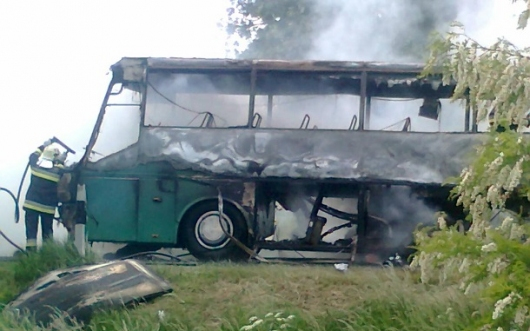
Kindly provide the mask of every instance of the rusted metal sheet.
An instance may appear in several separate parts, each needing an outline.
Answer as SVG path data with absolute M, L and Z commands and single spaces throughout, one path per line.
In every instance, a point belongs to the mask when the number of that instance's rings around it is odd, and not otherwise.
M 114 308 L 127 306 L 133 303 L 147 301 L 173 291 L 170 284 L 158 276 L 140 262 L 135 260 L 125 260 L 123 261 L 114 261 L 102 264 L 59 270 L 49 273 L 40 279 L 13 301 L 7 305 L 6 309 L 15 310 L 21 313 L 28 312 L 35 316 L 36 322 L 44 324 L 51 322 L 57 311 L 68 314 L 72 319 L 85 323 L 90 320 L 94 312 L 102 309 L 106 310 Z

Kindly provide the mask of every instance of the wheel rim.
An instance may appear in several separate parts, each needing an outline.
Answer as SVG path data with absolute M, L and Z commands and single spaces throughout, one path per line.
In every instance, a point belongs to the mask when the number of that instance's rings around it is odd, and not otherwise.
M 223 229 L 233 237 L 233 224 L 231 219 L 225 214 L 223 214 L 223 227 L 222 229 L 219 219 L 219 213 L 216 211 L 210 211 L 200 216 L 195 226 L 195 236 L 197 239 L 199 244 L 205 248 L 210 249 L 220 249 L 228 244 L 230 238 L 224 233 Z

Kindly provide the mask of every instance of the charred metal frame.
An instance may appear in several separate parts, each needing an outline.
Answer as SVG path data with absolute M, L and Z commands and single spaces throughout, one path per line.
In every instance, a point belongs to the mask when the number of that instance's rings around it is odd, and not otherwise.
M 145 70 L 143 79 L 139 85 L 143 88 L 140 92 L 142 96 L 141 106 L 141 121 L 144 123 L 146 99 L 147 83 L 150 70 L 171 70 L 200 71 L 206 69 L 232 71 L 248 70 L 250 77 L 250 85 L 248 118 L 246 127 L 252 130 L 252 126 L 255 104 L 257 74 L 261 71 L 283 71 L 323 73 L 333 72 L 338 73 L 351 73 L 360 74 L 360 93 L 358 130 L 363 131 L 369 129 L 371 107 L 371 96 L 367 94 L 368 71 L 372 73 L 405 74 L 421 73 L 423 66 L 418 64 L 412 65 L 363 62 L 319 61 L 263 61 L 204 59 L 146 58 L 136 58 L 142 61 L 142 65 Z M 113 86 L 118 83 L 125 83 L 124 70 L 118 63 L 112 66 L 113 77 L 108 87 L 87 146 L 78 166 L 81 167 L 85 166 L 97 139 L 101 127 Z M 268 95 L 268 115 L 272 115 L 272 106 L 273 95 Z M 472 132 L 477 132 L 476 117 L 476 110 L 473 110 Z M 266 123 L 270 124 L 271 116 Z
M 252 129 L 252 124 L 254 115 L 255 101 L 256 93 L 256 89 L 257 71 L 255 67 L 252 67 L 250 77 L 250 89 L 249 108 L 248 127 Z
M 309 198 L 306 200 L 312 204 L 311 210 L 309 216 L 309 222 L 305 238 L 294 240 L 285 240 L 281 241 L 263 240 L 259 241 L 255 244 L 258 249 L 281 250 L 292 251 L 348 253 L 358 245 L 361 246 L 366 243 L 367 228 L 369 220 L 375 218 L 369 216 L 368 212 L 367 199 L 369 195 L 369 187 L 365 185 L 361 185 L 352 183 L 344 189 L 349 192 L 344 197 L 357 198 L 357 214 L 344 212 L 329 206 L 323 203 L 323 198 L 331 196 L 344 196 L 339 192 L 335 192 L 334 186 L 316 185 L 316 198 Z M 341 229 L 352 227 L 353 225 L 357 225 L 357 239 L 349 241 L 340 239 L 334 243 L 322 241 L 325 237 Z M 318 215 L 319 210 L 329 215 L 347 221 L 324 232 L 320 225 L 325 224 L 326 218 Z M 317 222 L 322 222 L 316 226 Z
M 366 241 L 367 228 L 368 222 L 368 213 L 366 201 L 367 195 L 367 191 L 366 186 L 362 185 L 359 190 L 358 205 L 358 212 L 357 235 L 357 242 L 358 246 L 363 247 Z
M 470 128 L 470 102 L 469 97 L 466 97 L 465 114 L 465 132 L 469 132 Z
M 79 169 L 85 166 L 89 158 L 93 148 L 97 140 L 99 133 L 104 117 L 106 111 L 107 103 L 112 93 L 111 93 L 113 88 L 116 83 L 121 82 L 121 78 L 119 79 L 114 76 L 108 86 L 107 91 L 105 94 L 101 107 L 88 143 L 85 149 L 85 153 L 81 158 L 76 168 Z
M 272 119 L 273 101 L 273 95 L 269 94 L 268 96 L 267 105 L 267 127 L 273 126 L 272 125 Z
M 367 72 L 363 71 L 361 75 L 360 101 L 359 108 L 359 126 L 358 130 L 362 130 L 361 131 L 365 130 L 365 118 L 367 91 Z
M 478 109 L 475 105 L 475 107 L 473 107 L 472 118 L 472 131 L 473 133 L 477 133 L 478 131 Z
M 366 99 L 366 112 L 365 123 L 364 128 L 368 130 L 370 129 L 370 125 L 371 109 L 371 96 L 368 95 Z

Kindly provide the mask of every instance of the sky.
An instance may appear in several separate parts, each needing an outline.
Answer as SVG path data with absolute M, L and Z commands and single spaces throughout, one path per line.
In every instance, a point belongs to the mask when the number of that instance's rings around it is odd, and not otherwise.
M 22 1 L 0 1 L 0 62 L 2 66 L 0 83 L 2 128 L 0 132 L 0 186 L 16 192 L 29 154 L 47 139 L 56 136 L 77 151 L 74 160 L 82 154 L 94 124 L 110 78 L 109 67 L 123 57 L 145 56 L 164 57 L 223 57 L 227 55 L 225 48 L 226 34 L 217 25 L 223 17 L 230 0 L 106 1 Z M 521 45 L 528 39 L 528 34 L 515 31 L 517 7 L 507 0 L 466 0 L 459 18 L 477 40 L 490 43 L 503 34 Z M 12 218 L 14 207 L 6 193 L 0 195 L 0 228 L 19 245 L 25 244 L 23 219 L 16 225 Z M 11 254 L 14 250 L 0 237 L 0 255 Z M 58 237 L 64 236 L 64 229 L 55 227 Z
M 2 64 L 0 86 L 2 128 L 0 132 L 0 186 L 16 192 L 29 155 L 47 139 L 56 136 L 78 152 L 70 160 L 75 160 L 82 155 L 95 121 L 110 78 L 109 67 L 123 57 L 146 56 L 175 57 L 225 57 L 225 34 L 217 25 L 220 19 L 224 17 L 228 0 L 118 1 L 23 1 L 0 1 L 0 60 Z M 17 225 L 13 220 L 14 206 L 6 193 L 0 191 L 0 228 L 19 245 L 25 245 L 24 224 L 23 218 Z M 0 255 L 7 251 L 11 252 L 11 248 L 2 237 L 0 243 Z M 57 237 L 65 237 L 64 227 L 56 228 Z

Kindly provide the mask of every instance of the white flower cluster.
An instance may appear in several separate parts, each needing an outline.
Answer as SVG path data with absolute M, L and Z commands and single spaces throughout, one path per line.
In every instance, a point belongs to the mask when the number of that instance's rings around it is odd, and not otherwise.
M 460 175 L 461 181 L 460 185 L 463 186 L 468 182 L 472 174 L 472 170 L 470 168 L 466 167 L 462 170 L 462 171 Z
M 498 300 L 495 304 L 494 310 L 492 315 L 492 319 L 495 320 L 502 316 L 503 313 L 506 308 L 517 300 L 522 298 L 521 296 L 513 292 L 512 291 L 509 295 L 502 299 Z
M 282 317 L 282 312 L 273 313 L 272 312 L 265 314 L 264 318 L 259 318 L 256 316 L 249 318 L 248 322 L 249 324 L 243 326 L 238 330 L 243 331 L 247 331 L 257 329 L 261 325 L 268 322 L 267 330 L 276 330 L 276 325 L 280 329 L 286 329 L 291 325 L 288 323 L 295 319 L 295 315 L 290 315 L 286 317 Z
M 517 309 L 514 319 L 515 324 L 521 327 L 530 319 L 529 308 L 526 306 L 522 306 Z
M 447 228 L 447 224 L 446 220 L 443 216 L 439 216 L 437 219 L 438 225 L 441 231 L 442 230 L 446 230 Z
M 491 164 L 486 164 L 487 168 L 485 175 L 491 174 L 495 174 L 503 163 L 504 161 L 504 156 L 503 152 L 500 152 L 499 156 L 490 163 Z
M 418 267 L 419 265 L 421 271 L 420 274 L 421 282 L 424 283 L 428 283 L 435 275 L 435 271 L 433 265 L 434 259 L 435 261 L 435 257 L 433 254 L 429 254 L 424 252 L 421 252 L 418 261 Z
M 469 270 L 469 268 L 471 265 L 470 261 L 467 257 L 463 259 L 460 266 L 459 265 L 458 271 L 463 274 L 467 273 Z
M 474 203 L 470 205 L 469 209 L 473 219 L 473 222 L 470 228 L 470 233 L 477 238 L 483 238 L 490 223 L 486 220 L 488 213 L 489 208 L 487 203 L 486 198 L 479 194 L 475 199 Z
M 471 295 L 477 292 L 481 288 L 475 283 L 469 283 L 466 287 L 464 293 L 464 295 Z
M 260 325 L 265 321 L 255 316 L 254 316 L 249 319 L 249 323 L 251 323 L 240 328 L 240 331 L 245 331 L 252 330 Z
M 511 240 L 520 240 L 526 233 L 525 228 L 521 225 L 516 222 L 512 217 L 506 217 L 503 221 L 499 229 L 499 230 L 503 235 Z
M 473 174 L 473 170 L 471 167 L 467 167 L 462 170 L 462 171 L 460 175 L 460 182 L 456 187 L 456 192 L 458 197 L 457 200 L 457 205 L 462 205 L 467 206 L 470 202 L 469 193 L 468 195 L 467 189 L 469 185 L 469 181 L 471 180 Z M 473 196 L 477 196 L 474 193 L 470 195 Z
M 460 261 L 455 258 L 450 258 L 448 259 L 443 262 L 441 270 L 438 272 L 439 282 L 441 284 L 445 283 L 449 278 L 452 274 L 453 275 L 458 268 Z M 442 257 L 442 255 L 438 255 L 437 258 L 439 261 Z
M 511 231 L 511 228 L 514 223 L 514 219 L 511 217 L 509 216 L 505 218 L 504 219 L 501 224 L 500 230 L 504 232 L 509 231 Z
M 504 187 L 508 192 L 513 191 L 513 189 L 519 185 L 523 170 L 522 169 L 523 162 L 525 161 L 526 157 L 523 157 L 517 161 L 515 165 L 510 172 L 510 173 L 504 186 Z
M 485 220 L 482 216 L 482 214 L 481 213 L 479 218 L 479 216 L 474 216 L 473 222 L 471 226 L 470 227 L 469 232 L 476 238 L 483 239 L 486 234 L 487 234 L 487 230 L 489 229 L 489 222 Z
M 481 247 L 481 251 L 484 252 L 493 252 L 497 250 L 497 245 L 494 243 L 489 243 L 487 244 L 486 244 Z
M 499 186 L 497 185 L 491 185 L 488 190 L 487 193 L 486 198 L 487 202 L 491 203 L 493 209 L 497 209 L 501 206 L 503 202 L 501 198 L 500 193 Z
M 487 271 L 492 274 L 494 274 L 492 275 L 498 274 L 504 270 L 509 265 L 507 261 L 504 259 L 500 257 L 498 258 L 497 258 L 493 261 L 489 263 L 488 262 Z

